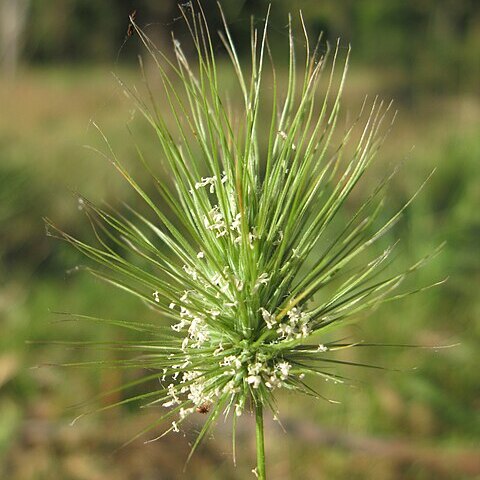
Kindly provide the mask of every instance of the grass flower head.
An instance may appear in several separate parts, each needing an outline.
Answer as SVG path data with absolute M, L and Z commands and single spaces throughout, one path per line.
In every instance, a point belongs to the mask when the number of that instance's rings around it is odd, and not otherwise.
M 136 354 L 124 364 L 149 372 L 137 384 L 159 378 L 159 388 L 120 402 L 140 401 L 165 408 L 158 422 L 170 421 L 167 431 L 177 431 L 188 416 L 198 412 L 209 413 L 194 448 L 222 413 L 235 421 L 250 407 L 256 412 L 259 463 L 256 471 L 261 479 L 265 477 L 263 450 L 263 410 L 268 407 L 276 416 L 275 395 L 283 389 L 324 399 L 309 381 L 315 376 L 341 383 L 343 378 L 330 369 L 339 362 L 331 352 L 357 345 L 328 341 L 327 333 L 379 305 L 410 293 L 395 293 L 404 278 L 425 263 L 425 258 L 404 272 L 388 275 L 385 270 L 393 245 L 375 258 L 368 254 L 375 242 L 395 224 L 405 207 L 378 225 L 385 192 L 392 175 L 382 180 L 345 223 L 335 222 L 340 211 L 344 217 L 347 199 L 368 168 L 382 142 L 390 121 L 389 106 L 376 99 L 364 105 L 357 119 L 339 136 L 337 126 L 349 52 L 342 56 L 340 47 L 321 53 L 304 31 L 304 66 L 300 74 L 294 38 L 290 25 L 288 82 L 285 89 L 278 83 L 268 41 L 268 15 L 263 28 L 252 30 L 251 63 L 247 69 L 241 64 L 226 23 L 220 36 L 235 72 L 240 107 L 231 110 L 221 79 L 212 40 L 202 11 L 182 10 L 192 38 L 197 61 L 191 61 L 178 40 L 173 39 L 173 58 L 159 50 L 131 20 L 139 37 L 157 65 L 168 110 L 157 107 L 153 92 L 145 101 L 134 88 L 121 86 L 150 124 L 158 140 L 162 158 L 171 177 L 157 175 L 139 150 L 140 160 L 151 173 L 161 203 L 129 174 L 108 143 L 107 156 L 140 196 L 152 215 L 130 210 L 123 214 L 96 206 L 82 198 L 82 207 L 92 221 L 98 244 L 88 244 L 51 226 L 58 234 L 104 268 L 89 270 L 95 275 L 133 294 L 158 312 L 159 324 L 124 321 L 116 324 L 145 332 L 150 337 L 145 343 L 123 345 Z

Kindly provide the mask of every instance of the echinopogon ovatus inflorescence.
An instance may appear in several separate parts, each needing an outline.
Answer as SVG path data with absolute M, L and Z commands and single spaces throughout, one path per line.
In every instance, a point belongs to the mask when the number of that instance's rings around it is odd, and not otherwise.
M 139 158 L 152 179 L 152 186 L 142 187 L 125 167 L 99 129 L 107 146 L 106 155 L 138 194 L 146 208 L 121 212 L 97 206 L 82 197 L 79 202 L 91 221 L 98 243 L 87 243 L 64 232 L 47 220 L 49 231 L 74 245 L 103 268 L 85 267 L 94 275 L 136 296 L 158 313 L 157 322 L 127 320 L 106 322 L 145 333 L 145 341 L 110 346 L 131 354 L 122 365 L 146 371 L 144 376 L 124 387 L 138 390 L 118 403 L 139 402 L 162 409 L 157 423 L 146 428 L 143 433 L 168 423 L 161 433 L 176 432 L 190 415 L 203 412 L 205 421 L 191 452 L 222 414 L 233 419 L 234 432 L 238 418 L 247 410 L 255 412 L 257 431 L 258 477 L 265 478 L 263 439 L 263 410 L 268 409 L 278 416 L 274 395 L 284 389 L 326 399 L 311 380 L 318 378 L 342 383 L 345 379 L 331 368 L 348 362 L 335 360 L 335 350 L 366 345 L 332 340 L 331 331 L 379 305 L 413 293 L 396 290 L 405 278 L 428 260 L 433 254 L 400 273 L 388 273 L 387 265 L 393 245 L 372 256 L 377 241 L 392 228 L 410 202 L 386 218 L 383 212 L 385 192 L 394 173 L 387 175 L 355 209 L 345 202 L 372 162 L 392 119 L 390 105 L 376 99 L 365 101 L 357 119 L 339 135 L 337 126 L 350 49 L 313 47 L 304 28 L 299 42 L 289 27 L 289 64 L 286 85 L 278 81 L 268 41 L 268 15 L 261 29 L 252 28 L 251 64 L 242 66 L 226 22 L 220 35 L 237 83 L 237 97 L 230 100 L 220 74 L 214 42 L 201 7 L 183 7 L 181 11 L 192 38 L 188 56 L 174 37 L 171 56 L 158 49 L 131 18 L 133 29 L 155 62 L 162 87 L 162 106 L 158 107 L 155 92 L 147 85 L 146 101 L 135 88 L 119 83 L 152 128 L 158 142 L 162 168 L 159 174 L 138 148 Z M 159 379 L 158 388 L 138 394 L 139 385 Z M 305 45 L 299 63 L 296 42 Z

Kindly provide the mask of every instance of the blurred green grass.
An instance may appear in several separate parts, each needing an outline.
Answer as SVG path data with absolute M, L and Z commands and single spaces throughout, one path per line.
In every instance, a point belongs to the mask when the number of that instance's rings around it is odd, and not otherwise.
M 66 272 L 83 261 L 71 248 L 46 237 L 41 217 L 48 216 L 68 231 L 86 236 L 90 225 L 78 207 L 72 192 L 79 192 L 96 201 L 106 201 L 122 209 L 122 202 L 135 203 L 137 198 L 106 161 L 81 145 L 100 145 L 92 120 L 99 124 L 117 152 L 135 173 L 134 140 L 154 159 L 158 157 L 156 146 L 145 128 L 133 118 L 132 108 L 106 68 L 58 68 L 26 69 L 15 83 L 0 84 L 0 302 L 0 477 L 12 479 L 153 478 L 153 472 L 163 469 L 166 478 L 177 478 L 175 473 L 181 470 L 188 442 L 180 436 L 154 447 L 133 447 L 113 463 L 108 455 L 140 423 L 131 410 L 93 417 L 83 426 L 64 429 L 75 414 L 68 406 L 121 383 L 128 375 L 112 370 L 44 368 L 32 369 L 37 364 L 67 362 L 92 359 L 91 352 L 26 341 L 125 339 L 127 334 L 111 327 L 77 322 L 59 322 L 55 310 L 119 318 L 154 318 L 140 303 L 80 273 Z M 477 182 L 480 174 L 480 98 L 473 96 L 423 94 L 398 106 L 399 117 L 377 160 L 370 181 L 400 163 L 404 164 L 390 191 L 392 210 L 410 197 L 434 167 L 437 171 L 399 225 L 396 232 L 402 239 L 397 260 L 400 265 L 413 262 L 444 240 L 448 242 L 442 254 L 414 279 L 423 285 L 449 276 L 447 284 L 377 311 L 366 321 L 345 330 L 345 336 L 371 341 L 433 345 L 460 343 L 456 348 L 437 350 L 392 349 L 350 352 L 348 358 L 397 368 L 401 372 L 347 371 L 356 381 L 354 387 L 321 385 L 325 393 L 342 402 L 339 407 L 306 400 L 292 402 L 287 394 L 279 399 L 288 419 L 300 419 L 307 408 L 312 424 L 341 433 L 404 442 L 418 451 L 418 458 L 371 458 L 355 449 L 311 442 L 307 437 L 282 435 L 272 428 L 266 444 L 271 451 L 272 478 L 396 479 L 475 478 L 469 469 L 452 471 L 444 465 L 448 455 L 464 455 L 478 447 L 480 434 L 478 366 L 480 258 L 477 251 L 480 237 L 480 189 Z M 248 478 L 253 460 L 252 445 L 243 438 L 242 466 L 233 471 L 228 453 L 229 436 L 223 432 L 206 444 L 185 478 Z M 352 69 L 343 105 L 354 115 L 365 94 L 394 97 L 403 89 L 395 75 L 371 70 Z M 125 70 L 118 72 L 123 79 L 138 82 L 137 71 Z M 39 426 L 51 425 L 42 440 L 34 432 Z M 425 447 L 436 461 L 425 461 L 422 456 Z M 136 130 L 132 140 L 124 127 L 128 123 Z M 106 352 L 97 352 L 95 358 L 105 358 Z

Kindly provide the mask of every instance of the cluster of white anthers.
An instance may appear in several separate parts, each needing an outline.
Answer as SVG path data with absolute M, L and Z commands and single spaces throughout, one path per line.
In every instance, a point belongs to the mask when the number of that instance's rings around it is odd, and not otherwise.
M 311 330 L 309 324 L 310 317 L 308 313 L 301 311 L 298 307 L 294 307 L 287 312 L 286 319 L 281 321 L 277 321 L 276 315 L 267 311 L 266 309 L 262 308 L 260 310 L 268 329 L 274 329 L 278 335 L 280 340 L 290 341 L 291 340 L 304 338 L 308 336 Z
M 251 284 L 239 279 L 228 266 L 221 271 L 212 271 L 208 264 L 208 256 L 201 250 L 196 256 L 198 262 L 183 266 L 183 270 L 200 288 L 179 292 L 177 300 L 168 306 L 180 320 L 170 328 L 184 337 L 181 344 L 182 361 L 163 370 L 162 382 L 173 381 L 168 386 L 164 407 L 178 407 L 180 420 L 205 405 L 211 404 L 226 394 L 236 399 L 235 408 L 236 415 L 241 415 L 244 407 L 246 391 L 263 387 L 270 390 L 289 386 L 295 375 L 302 379 L 303 375 L 294 372 L 290 363 L 283 358 L 276 347 L 273 353 L 262 347 L 250 348 L 246 345 L 239 346 L 223 345 L 210 325 L 216 317 L 233 318 L 238 316 L 239 293 L 248 288 L 248 294 L 254 295 L 270 283 L 271 277 L 267 272 L 259 272 L 257 278 Z M 299 306 L 295 306 L 281 316 L 262 307 L 257 312 L 258 320 L 266 325 L 269 336 L 268 343 L 272 345 L 307 338 L 311 332 L 310 315 Z M 229 211 L 225 214 L 217 204 L 204 217 L 204 228 L 217 238 L 224 237 L 236 244 L 242 243 L 242 219 L 235 206 L 235 201 L 231 198 Z M 218 374 L 207 376 L 193 366 L 195 355 L 201 355 L 204 348 L 211 350 L 210 356 L 215 359 L 213 364 L 218 366 Z M 228 181 L 224 171 L 221 177 L 204 177 L 194 185 L 196 190 L 207 187 L 212 194 L 218 186 Z M 247 241 L 251 248 L 257 237 L 255 230 L 250 230 Z M 154 300 L 160 302 L 159 292 L 153 292 Z M 320 345 L 318 351 L 326 351 L 326 347 Z M 175 432 L 178 428 L 174 421 L 172 428 Z M 203 305 L 200 312 L 194 306 Z M 218 301 L 210 301 L 213 295 Z M 283 238 L 280 231 L 279 242 Z
M 183 363 L 172 366 L 173 373 L 172 380 L 179 382 L 177 386 L 170 384 L 167 389 L 168 399 L 163 405 L 169 407 L 181 404 L 185 401 L 190 401 L 193 406 L 189 408 L 181 408 L 179 412 L 180 420 L 202 405 L 214 403 L 222 394 L 234 395 L 248 388 L 258 389 L 262 383 L 269 390 L 284 387 L 288 378 L 292 375 L 291 364 L 280 357 L 272 358 L 270 354 L 259 351 L 253 352 L 247 348 L 241 349 L 232 354 L 231 348 L 226 352 L 221 342 L 215 342 L 212 338 L 207 324 L 204 317 L 194 314 L 184 307 L 180 307 L 180 313 L 181 321 L 171 327 L 177 332 L 185 332 L 185 336 L 182 342 L 182 349 L 185 354 L 185 359 Z M 309 317 L 298 308 L 292 308 L 287 314 L 283 322 L 276 321 L 275 315 L 271 314 L 265 309 L 261 308 L 260 313 L 268 328 L 276 331 L 278 337 L 270 342 L 275 343 L 306 337 L 309 333 L 308 322 Z M 212 355 L 216 358 L 220 374 L 212 378 L 206 378 L 197 370 L 189 370 L 191 349 L 197 349 L 207 345 L 216 347 Z M 242 415 L 244 398 L 236 403 L 235 409 L 236 415 Z M 323 352 L 328 349 L 321 344 L 317 350 Z M 168 369 L 165 369 L 162 381 L 166 381 Z M 220 312 L 211 311 L 213 317 Z M 176 304 L 171 303 L 171 308 L 176 308 Z
M 178 369 L 178 373 L 173 375 L 173 381 L 181 375 L 177 386 L 171 382 L 167 388 L 168 401 L 163 403 L 163 407 L 173 407 L 181 404 L 185 401 L 190 401 L 193 406 L 189 408 L 181 408 L 178 413 L 181 420 L 203 405 L 213 403 L 224 394 L 233 395 L 237 394 L 249 386 L 254 389 L 258 389 L 262 383 L 271 390 L 285 386 L 285 382 L 291 374 L 291 364 L 281 359 L 273 360 L 266 354 L 260 352 L 254 353 L 244 349 L 237 354 L 222 355 L 223 349 L 221 344 L 214 354 L 217 358 L 221 373 L 215 378 L 207 379 L 198 371 L 182 370 L 188 368 L 189 360 L 180 365 L 174 365 L 173 370 Z M 242 397 L 235 405 L 235 412 L 237 416 L 242 415 L 245 399 Z M 162 380 L 166 381 L 166 368 Z
M 215 184 L 217 183 L 217 177 L 218 176 L 214 175 L 211 177 L 202 177 L 200 181 L 195 183 L 195 189 L 199 189 L 203 187 L 209 186 L 209 191 L 210 193 L 214 193 Z M 220 180 L 221 184 L 222 184 L 226 183 L 227 179 L 226 173 L 224 172 L 223 171 Z
M 233 243 L 238 245 L 242 243 L 241 226 L 241 214 L 237 213 L 235 196 L 232 189 L 227 186 L 229 203 L 229 213 L 222 212 L 218 205 L 214 205 L 208 213 L 203 218 L 204 227 L 215 235 L 215 238 L 225 237 L 231 239 Z M 191 188 L 190 193 L 193 195 L 195 191 L 207 186 L 210 193 L 214 193 L 216 185 L 220 182 L 223 186 L 228 180 L 226 173 L 222 172 L 220 179 L 215 175 L 208 177 L 202 177 L 201 180 L 195 183 L 195 190 Z M 248 234 L 246 238 L 251 249 L 254 249 L 254 242 L 258 237 L 254 227 Z M 230 218 L 227 221 L 225 214 Z
M 220 210 L 219 205 L 214 205 L 212 209 L 203 217 L 204 226 L 207 230 L 213 232 L 216 238 L 224 237 L 231 238 L 234 244 L 238 245 L 242 243 L 241 226 L 241 213 L 236 213 L 234 214 L 230 223 L 226 222 L 224 214 Z M 254 248 L 254 242 L 258 237 L 258 236 L 254 227 L 248 234 L 247 238 L 249 247 L 252 249 Z M 228 235 L 229 231 L 231 235 Z

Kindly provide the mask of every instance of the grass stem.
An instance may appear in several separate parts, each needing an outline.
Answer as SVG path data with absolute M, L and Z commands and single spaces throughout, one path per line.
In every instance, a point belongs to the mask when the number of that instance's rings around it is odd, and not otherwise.
M 263 416 L 263 405 L 258 401 L 255 407 L 256 421 L 256 439 L 257 461 L 257 474 L 259 480 L 266 480 L 265 465 L 264 435 Z

